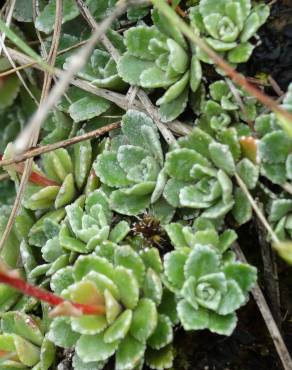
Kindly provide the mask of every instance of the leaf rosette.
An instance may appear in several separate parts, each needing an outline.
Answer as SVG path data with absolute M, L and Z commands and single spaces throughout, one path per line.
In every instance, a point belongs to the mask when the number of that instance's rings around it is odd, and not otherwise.
M 127 51 L 120 59 L 118 63 L 118 74 L 128 83 L 150 89 L 162 88 L 166 90 L 164 94 L 158 99 L 156 103 L 159 107 L 160 117 L 165 122 L 173 120 L 184 111 L 188 101 L 189 90 L 195 92 L 200 84 L 202 73 L 200 64 L 195 56 L 191 56 L 188 46 L 183 37 L 177 30 L 177 35 L 173 35 L 171 31 L 167 30 L 163 22 L 168 22 L 155 9 L 152 15 L 155 26 L 149 27 L 143 25 L 131 28 L 125 32 L 124 38 Z
M 213 49 L 220 54 L 231 63 L 235 64 L 247 62 L 251 55 L 255 46 L 249 41 L 255 35 L 258 30 L 265 22 L 269 15 L 269 6 L 262 4 L 257 4 L 253 6 L 251 0 L 231 0 L 227 2 L 223 0 L 216 1 L 216 3 L 212 0 L 201 0 L 198 5 L 190 9 L 190 17 L 191 25 L 197 33 L 204 37 L 205 42 Z M 198 59 L 205 63 L 213 63 L 206 54 L 197 47 L 196 52 Z
M 247 302 L 248 297 L 248 293 L 255 283 L 257 274 L 255 268 L 247 264 L 225 259 L 218 246 L 211 244 L 209 239 L 209 244 L 201 244 L 196 241 L 192 244 L 192 248 L 186 247 L 180 247 L 164 256 L 164 265 L 165 283 L 176 295 L 178 302 L 177 310 L 179 319 L 182 325 L 185 330 L 197 330 L 208 329 L 215 333 L 223 335 L 231 335 L 235 328 L 237 320 L 235 311 Z
M 11 311 L 1 315 L 0 352 L 1 350 L 1 368 L 10 369 L 18 369 L 23 370 L 31 368 L 47 370 L 52 366 L 55 359 L 55 345 L 45 336 L 41 327 L 41 321 L 37 318 L 18 311 Z
M 164 161 L 164 157 L 158 131 L 151 118 L 140 112 L 130 110 L 122 117 L 121 133 L 111 138 L 104 150 L 97 158 L 93 166 L 95 172 L 102 184 L 106 186 L 109 196 L 110 208 L 115 211 L 124 215 L 136 215 L 141 213 L 153 203 L 153 207 L 161 195 L 165 177 L 162 171 Z M 168 206 L 169 213 L 172 213 Z
M 49 180 L 50 185 L 38 185 L 29 183 L 25 192 L 23 204 L 25 208 L 33 210 L 55 209 L 59 209 L 73 202 L 76 198 L 79 191 L 83 189 L 88 177 L 92 162 L 92 150 L 90 141 L 85 141 L 74 145 L 72 156 L 67 149 L 61 148 L 51 152 L 47 153 L 42 156 L 42 162 L 43 171 L 36 166 L 35 167 L 36 172 Z
M 261 115 L 256 119 L 255 128 L 258 134 L 261 138 L 258 143 L 258 155 L 261 166 L 261 171 L 262 175 L 268 178 L 273 183 L 282 185 L 292 180 L 292 138 L 289 130 L 290 123 L 287 128 L 284 121 L 279 117 L 272 113 L 272 114 Z M 290 84 L 286 95 L 283 101 L 282 108 L 291 113 L 292 111 L 292 84 Z
M 246 136 L 249 132 L 249 128 L 243 126 L 242 122 L 248 123 L 254 121 L 257 116 L 257 108 L 256 99 L 250 96 L 242 90 L 238 88 L 236 91 L 238 95 L 238 98 L 236 98 L 225 80 L 219 80 L 209 85 L 209 94 L 211 99 L 206 100 L 202 105 L 202 115 L 199 121 L 204 121 L 199 123 L 201 126 L 206 125 L 216 132 L 221 131 L 230 126 L 237 128 L 239 132 L 245 128 L 244 133 Z M 243 104 L 240 107 L 239 103 L 239 98 Z
M 284 241 L 287 240 L 292 239 L 292 199 L 282 198 L 280 199 L 275 199 L 272 201 L 268 211 L 269 211 L 269 219 L 273 226 L 275 232 L 279 239 Z
M 109 207 L 109 200 L 103 191 L 99 190 L 96 190 L 87 196 L 85 202 L 81 198 L 76 202 L 66 207 L 66 213 L 67 217 L 60 227 L 60 232 L 58 236 L 58 241 L 61 247 L 68 251 L 80 253 L 88 253 L 93 251 L 97 246 L 107 241 L 114 243 L 119 243 L 124 239 L 130 230 L 129 224 L 125 221 L 118 222 L 110 231 L 112 220 L 112 213 Z
M 163 288 L 160 276 L 162 265 L 158 251 L 153 248 L 137 253 L 129 246 L 116 246 L 106 258 L 99 248 L 94 254 L 78 257 L 74 265 L 60 270 L 53 275 L 51 283 L 52 290 L 66 298 L 79 303 L 96 304 L 103 304 L 105 308 L 104 316 L 86 315 L 78 317 L 59 317 L 53 320 L 48 336 L 56 345 L 65 348 L 73 347 L 76 351 L 75 360 L 80 364 L 92 363 L 97 369 L 103 367 L 110 357 L 115 356 L 116 363 L 115 368 L 120 370 L 142 368 L 144 361 L 153 369 L 165 369 L 171 367 L 173 357 L 171 344 L 173 337 L 172 326 L 176 320 L 174 295 Z M 58 332 L 67 333 L 59 336 Z
M 238 224 L 242 224 L 250 220 L 252 213 L 251 207 L 244 193 L 238 187 L 233 184 L 232 178 L 237 172 L 250 190 L 256 186 L 258 178 L 258 167 L 245 157 L 236 164 L 233 153 L 234 151 L 231 146 L 215 141 L 212 136 L 208 134 L 199 128 L 195 128 L 188 136 L 178 140 L 179 147 L 167 153 L 165 163 L 165 170 L 170 178 L 166 183 L 163 194 L 164 198 L 174 207 L 185 207 L 194 209 L 201 217 L 213 220 L 222 219 L 231 211 Z

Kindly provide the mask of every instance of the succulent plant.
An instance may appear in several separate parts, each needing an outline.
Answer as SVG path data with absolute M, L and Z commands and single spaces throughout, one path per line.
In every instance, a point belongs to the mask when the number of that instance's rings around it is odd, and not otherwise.
M 174 224 L 170 224 L 168 230 L 177 249 L 164 255 L 164 282 L 175 294 L 178 300 L 177 309 L 179 320 L 185 330 L 197 330 L 208 329 L 215 333 L 223 335 L 231 335 L 235 328 L 237 320 L 235 311 L 247 302 L 248 293 L 256 282 L 256 268 L 249 265 L 235 261 L 233 255 L 225 257 L 223 253 L 234 239 L 233 233 L 228 230 L 226 235 L 219 236 L 211 229 L 198 232 L 192 235 L 189 230 L 181 228 Z M 182 235 L 187 236 L 187 244 L 181 243 Z
M 157 129 L 150 117 L 140 112 L 130 110 L 122 117 L 121 133 L 112 137 L 102 153 L 97 158 L 93 165 L 96 174 L 102 183 L 107 187 L 106 191 L 109 195 L 110 208 L 119 213 L 126 215 L 136 215 L 141 213 L 153 203 L 154 208 L 156 203 L 160 207 L 159 199 L 162 192 L 165 177 L 162 169 L 164 161 L 164 157 Z M 169 206 L 165 208 L 168 213 L 172 212 Z M 162 209 L 165 204 L 161 204 Z
M 258 134 L 261 138 L 258 143 L 258 156 L 261 166 L 261 173 L 274 183 L 282 185 L 292 180 L 292 137 L 286 132 L 285 127 L 281 126 L 281 121 L 273 114 L 266 114 L 258 117 L 255 123 L 255 128 Z M 290 84 L 287 94 L 283 101 L 282 107 L 292 113 L 292 84 Z
M 18 78 L 15 74 L 11 74 L 13 75 L 1 77 L 0 80 L 0 113 L 6 108 L 12 105 L 19 92 L 20 88 L 20 82 Z M 3 72 L 11 68 L 11 66 L 9 62 L 6 58 L 2 57 L 0 59 L 0 72 Z
M 240 123 L 241 121 L 249 123 L 254 121 L 257 116 L 257 104 L 256 99 L 250 96 L 241 89 L 235 88 L 239 98 L 236 99 L 227 82 L 223 80 L 219 80 L 209 85 L 210 100 L 208 100 L 203 104 L 202 111 L 203 115 L 206 115 L 206 118 L 209 122 L 210 127 L 215 131 L 221 130 L 231 125 L 233 126 Z M 242 106 L 239 105 L 239 99 L 242 101 Z
M 59 236 L 55 238 L 55 242 L 59 243 L 60 247 L 70 251 L 81 253 L 89 253 L 93 251 L 97 245 L 99 245 L 108 240 L 114 243 L 119 243 L 124 239 L 130 230 L 129 224 L 125 221 L 122 221 L 116 224 L 114 228 L 110 229 L 112 221 L 112 213 L 109 207 L 109 200 L 103 191 L 99 190 L 90 193 L 86 198 L 84 207 L 76 202 L 66 207 L 66 211 L 67 217 L 65 221 L 61 226 Z
M 232 183 L 232 177 L 237 173 L 244 181 L 249 189 L 253 189 L 256 186 L 258 177 L 258 167 L 245 157 L 236 164 L 229 146 L 215 141 L 210 135 L 196 127 L 188 136 L 178 140 L 179 147 L 167 153 L 165 163 L 165 170 L 170 178 L 167 182 L 163 194 L 166 200 L 174 207 L 185 207 L 195 209 L 203 218 L 212 219 L 224 218 L 227 213 L 232 210 L 232 213 L 237 223 L 242 224 L 248 221 L 252 215 L 251 207 L 244 193 Z
M 268 210 L 269 212 L 269 219 L 273 226 L 274 226 L 274 230 L 279 239 L 284 241 L 287 240 L 292 239 L 292 201 L 290 197 L 290 199 L 284 198 L 279 199 L 274 199 L 271 204 Z
M 190 19 L 191 25 L 198 34 L 203 37 L 207 44 L 231 63 L 235 64 L 247 62 L 255 46 L 249 41 L 255 35 L 257 31 L 265 22 L 269 15 L 269 6 L 260 3 L 253 5 L 251 0 L 232 0 L 227 2 L 223 0 L 216 1 L 216 3 L 212 0 L 200 0 L 198 5 L 190 9 Z M 196 52 L 198 59 L 205 63 L 213 63 L 204 52 L 197 47 Z
M 116 91 L 123 91 L 127 88 L 128 84 L 124 82 L 120 76 L 118 75 L 116 62 L 110 54 L 101 46 L 94 50 L 89 61 L 85 67 L 78 74 L 80 77 L 89 81 L 94 85 Z M 113 30 L 108 30 L 108 37 L 120 54 L 125 52 L 125 48 L 122 36 L 118 33 Z M 64 70 L 67 66 L 68 60 L 66 60 L 64 66 Z
M 165 369 L 171 367 L 172 361 L 172 352 L 171 343 L 173 338 L 172 325 L 176 318 L 174 313 L 170 314 L 171 310 L 175 313 L 175 303 L 170 292 L 163 288 L 160 278 L 162 266 L 158 251 L 153 248 L 137 253 L 129 245 L 115 247 L 107 257 L 100 257 L 101 250 L 97 247 L 97 252 L 86 256 L 79 256 L 73 266 L 64 268 L 55 273 L 52 278 L 51 285 L 52 289 L 65 298 L 81 303 L 104 304 L 105 312 L 102 316 L 91 315 L 76 317 L 58 317 L 52 322 L 48 336 L 56 345 L 65 348 L 74 347 L 76 352 L 75 360 L 79 363 L 94 363 L 94 369 L 103 368 L 108 359 L 114 355 L 116 363 L 115 368 L 120 370 L 141 368 L 145 361 L 152 369 Z
M 37 317 L 34 317 L 18 311 L 11 311 L 1 315 L 0 346 L 1 358 L 1 368 L 6 369 L 26 369 L 30 368 L 46 370 L 50 368 L 53 364 L 55 359 L 55 346 L 44 334 L 41 320 Z
M 189 89 L 195 93 L 200 83 L 202 75 L 201 68 L 196 56 L 191 56 L 186 42 L 179 32 L 175 35 L 169 35 L 170 31 L 166 29 L 165 20 L 156 10 L 153 13 L 153 20 L 155 25 L 150 27 L 144 25 L 133 27 L 126 31 L 124 35 L 127 51 L 120 59 L 118 63 L 118 72 L 125 82 L 149 89 L 163 88 L 167 91 L 157 100 L 156 104 L 160 106 L 159 110 L 162 121 L 166 122 L 174 119 L 183 112 L 188 101 Z
M 66 149 L 62 148 L 56 150 L 45 154 L 42 157 L 43 172 L 37 167 L 35 167 L 36 172 L 49 179 L 49 185 L 43 185 L 29 184 L 25 193 L 23 204 L 27 209 L 36 210 L 48 209 L 52 207 L 58 209 L 72 202 L 76 197 L 78 193 L 84 186 L 87 180 L 91 166 L 92 160 L 92 150 L 90 141 L 85 141 L 78 144 L 74 145 L 74 152 L 72 156 Z

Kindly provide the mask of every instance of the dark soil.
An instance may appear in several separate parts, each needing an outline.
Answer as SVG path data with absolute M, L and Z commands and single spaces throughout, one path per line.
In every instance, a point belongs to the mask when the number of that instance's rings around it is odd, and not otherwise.
M 282 89 L 284 91 L 286 91 L 289 84 L 292 80 L 292 0 L 279 0 L 272 6 L 271 15 L 268 22 L 262 27 L 258 33 L 262 44 L 256 48 L 250 60 L 247 64 L 247 74 L 250 76 L 254 76 L 258 73 L 262 72 L 272 76 Z

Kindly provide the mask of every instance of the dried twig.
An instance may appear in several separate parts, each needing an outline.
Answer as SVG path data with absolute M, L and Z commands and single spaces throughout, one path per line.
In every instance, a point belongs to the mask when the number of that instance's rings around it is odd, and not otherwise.
M 29 64 L 22 65 L 6 71 L 1 73 L 0 74 L 0 78 L 16 73 L 16 72 L 30 67 L 36 63 L 27 63 Z
M 113 123 L 101 128 L 92 131 L 79 136 L 76 136 L 72 138 L 55 143 L 43 146 L 28 150 L 25 152 L 10 159 L 5 159 L 0 161 L 0 167 L 6 166 L 22 162 L 27 159 L 35 157 L 40 155 L 60 148 L 64 148 L 86 140 L 92 139 L 103 135 L 108 132 L 113 130 L 119 127 L 121 123 L 117 122 L 118 123 Z
M 288 350 L 277 325 L 273 317 L 263 294 L 258 284 L 252 289 L 252 294 L 260 311 L 263 318 L 268 329 L 282 363 L 284 370 L 292 370 L 292 360 Z M 234 249 L 237 256 L 242 262 L 247 263 L 246 259 L 238 243 Z
M 255 223 L 262 257 L 264 272 L 265 291 L 268 298 L 271 309 L 276 322 L 279 328 L 281 328 L 282 322 L 280 307 L 281 307 L 280 296 L 279 283 L 278 270 L 275 253 L 267 240 L 267 233 L 265 229 L 257 217 Z M 260 205 L 262 211 L 262 205 Z

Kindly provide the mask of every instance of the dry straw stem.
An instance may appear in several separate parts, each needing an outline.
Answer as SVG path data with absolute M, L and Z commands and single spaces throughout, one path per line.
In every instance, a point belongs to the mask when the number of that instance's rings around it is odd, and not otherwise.
M 148 96 L 142 89 L 138 88 L 136 94 L 144 106 L 147 112 L 152 118 L 155 122 L 161 134 L 164 138 L 168 144 L 172 144 L 176 142 L 176 140 L 174 136 L 167 126 L 161 122 L 158 111 L 152 104 Z M 87 7 L 83 0 L 75 0 L 79 8 L 81 13 L 92 29 L 96 30 L 98 27 L 98 25 L 94 18 Z M 120 55 L 118 51 L 111 42 L 105 34 L 101 36 L 101 40 L 104 46 L 111 55 L 114 60 L 118 62 Z M 130 101 L 128 101 L 129 106 Z
M 116 122 L 108 125 L 104 127 L 94 130 L 79 136 L 76 136 L 72 138 L 55 143 L 46 145 L 32 149 L 28 150 L 25 152 L 10 159 L 7 159 L 0 161 L 0 167 L 6 166 L 22 162 L 27 159 L 35 157 L 40 155 L 60 148 L 64 148 L 78 143 L 82 141 L 93 139 L 103 135 L 111 131 L 120 127 L 120 123 Z
M 24 169 L 13 206 L 6 226 L 2 236 L 0 240 L 0 251 L 4 246 L 7 240 L 12 229 L 18 212 L 20 208 L 23 197 L 25 190 L 27 184 L 31 173 L 33 162 L 33 157 L 25 162 Z M 47 61 L 50 66 L 54 66 L 56 58 L 56 53 L 58 48 L 61 31 L 62 13 L 62 0 L 57 0 L 56 5 L 56 12 L 53 37 L 50 52 Z M 41 103 L 45 100 L 49 92 L 50 86 L 51 86 L 52 76 L 46 71 L 44 75 L 44 79 L 41 98 Z M 34 129 L 27 141 L 28 146 L 35 146 L 38 141 L 40 129 L 40 126 Z
M 75 86 L 83 90 L 93 94 L 104 98 L 112 102 L 124 110 L 126 110 L 129 108 L 129 104 L 128 99 L 125 95 L 108 90 L 107 89 L 99 88 L 84 80 L 77 78 L 73 78 L 70 83 Z M 20 64 L 26 64 L 31 63 L 32 67 L 42 71 L 44 70 L 42 66 L 38 64 L 35 60 L 19 51 L 9 48 L 7 48 L 12 58 Z M 174 121 L 167 123 L 166 126 L 173 132 L 178 135 L 183 136 L 191 133 L 192 127 L 175 119 Z M 139 100 L 135 99 L 131 107 L 132 108 L 140 111 L 147 112 L 144 106 Z M 55 68 L 54 71 L 55 76 L 59 77 L 63 74 L 62 70 Z
M 246 196 L 252 207 L 257 216 L 267 231 L 273 242 L 278 243 L 280 242 L 266 218 L 262 212 L 254 199 L 250 193 L 244 182 L 237 173 L 236 175 L 235 173 L 235 177 L 238 184 L 241 189 Z
M 29 139 L 34 131 L 39 129 L 50 111 L 60 99 L 70 84 L 73 77 L 82 69 L 91 53 L 96 43 L 104 33 L 109 28 L 111 24 L 119 15 L 123 13 L 126 8 L 125 2 L 119 2 L 112 12 L 99 26 L 94 32 L 86 44 L 75 54 L 73 56 L 68 67 L 68 70 L 61 73 L 59 81 L 55 84 L 47 98 L 42 103 L 39 108 L 33 116 L 26 127 L 15 141 L 15 151 L 19 153 L 23 152 L 28 147 Z
M 268 329 L 282 363 L 284 370 L 292 370 L 292 360 L 288 350 L 284 341 L 282 337 L 279 329 L 272 315 L 268 305 L 262 292 L 258 284 L 256 284 L 252 291 L 253 298 L 254 298 L 263 318 Z M 237 256 L 242 262 L 247 263 L 247 261 L 239 245 L 237 243 L 234 249 Z
M 218 66 L 237 84 L 243 88 L 249 93 L 253 96 L 257 98 L 261 103 L 288 120 L 292 125 L 292 114 L 286 111 L 282 108 L 272 99 L 266 95 L 262 93 L 255 87 L 249 83 L 245 77 L 237 72 L 222 58 L 215 52 L 187 25 L 185 21 L 181 19 L 177 13 L 165 2 L 160 0 L 150 0 L 171 22 L 179 30 L 195 44 L 207 54 L 215 63 Z

